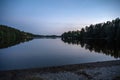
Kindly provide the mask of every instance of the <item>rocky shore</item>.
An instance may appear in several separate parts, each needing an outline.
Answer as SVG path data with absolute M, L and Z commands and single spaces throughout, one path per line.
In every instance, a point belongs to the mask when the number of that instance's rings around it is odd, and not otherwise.
M 115 60 L 113 61 L 109 61 L 99 62 L 87 63 L 81 64 L 67 65 L 55 67 L 38 68 L 32 69 L 17 70 L 1 71 L 0 72 L 0 80 L 120 80 L 120 60 Z

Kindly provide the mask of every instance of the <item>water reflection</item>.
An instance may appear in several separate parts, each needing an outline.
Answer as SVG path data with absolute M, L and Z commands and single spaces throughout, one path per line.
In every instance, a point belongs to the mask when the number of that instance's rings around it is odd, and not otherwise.
M 34 39 L 56 39 L 60 37 L 35 37 L 33 38 L 24 38 L 17 40 L 19 39 L 15 39 L 9 38 L 11 39 L 7 38 L 6 40 L 2 40 L 1 38 L 0 42 L 0 49 L 11 47 L 19 44 L 22 43 L 30 41 Z
M 120 43 L 116 42 L 109 42 L 105 40 L 89 40 L 83 41 L 77 40 L 67 39 L 61 38 L 61 40 L 65 43 L 71 44 L 74 45 L 80 45 L 81 47 L 86 49 L 87 50 L 91 51 L 92 52 L 93 51 L 99 53 L 103 53 L 104 54 L 113 56 L 115 58 L 120 58 Z M 0 49 L 6 48 L 17 45 L 21 43 L 29 41 L 33 39 L 33 38 L 24 38 L 26 39 L 16 40 L 8 40 L 10 39 L 6 40 L 0 40 Z M 49 39 L 47 38 L 34 38 L 36 39 Z M 55 38 L 50 38 L 53 39 L 57 39 Z
M 21 43 L 29 41 L 33 39 L 34 38 L 25 38 L 17 40 L 15 39 L 10 39 L 2 40 L 1 38 L 0 43 L 0 49 L 6 48 L 17 45 Z
M 92 52 L 93 51 L 99 53 L 103 53 L 104 54 L 113 56 L 115 58 L 120 58 L 120 43 L 119 42 L 115 42 L 114 40 L 114 42 L 110 42 L 105 40 L 90 40 L 82 41 L 78 40 L 66 39 L 62 38 L 61 40 L 65 43 L 71 44 L 74 45 L 81 45 L 79 46 L 86 48 L 84 49 L 88 50 Z
M 74 41 L 73 39 L 73 43 L 70 41 L 68 42 L 74 44 L 75 44 L 75 45 L 70 45 L 66 44 L 59 39 L 49 39 L 37 38 L 39 39 L 35 39 L 29 42 L 25 42 L 24 44 L 20 44 L 19 43 L 21 42 L 14 41 L 17 42 L 12 44 L 9 42 L 6 47 L 5 45 L 4 47 L 5 43 L 6 42 L 2 43 L 3 46 L 0 45 L 3 48 L 10 46 L 6 49 L 0 49 L 0 70 L 12 70 L 19 69 L 36 68 L 43 67 L 58 66 L 70 64 L 76 64 L 92 62 L 103 61 L 113 60 L 117 60 L 117 58 L 116 58 L 102 54 L 101 54 L 94 52 L 90 52 L 89 50 L 85 50 L 90 48 L 92 49 L 94 49 L 94 47 L 91 48 L 90 44 L 87 44 L 83 41 Z M 9 47 L 11 46 L 14 46 L 15 45 L 17 46 L 13 47 Z M 77 45 L 76 44 L 77 43 L 79 46 L 75 46 Z M 84 48 L 81 48 L 82 46 Z M 19 44 L 19 45 L 16 45 L 17 44 Z M 25 39 L 24 41 L 26 41 Z M 81 46 L 80 48 L 80 44 Z

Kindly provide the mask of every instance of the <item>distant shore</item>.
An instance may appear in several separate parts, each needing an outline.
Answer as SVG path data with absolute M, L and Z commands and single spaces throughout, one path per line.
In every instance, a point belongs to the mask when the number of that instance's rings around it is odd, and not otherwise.
M 65 80 L 67 79 L 72 80 L 76 79 L 75 80 L 83 79 L 82 80 L 86 79 L 87 80 L 92 79 L 90 80 L 94 80 L 98 79 L 96 80 L 102 79 L 113 80 L 111 79 L 116 80 L 120 80 L 120 60 L 112 60 L 114 61 L 110 61 L 96 62 L 90 63 L 78 64 L 68 65 L 53 67 L 39 68 L 29 69 L 17 70 L 1 71 L 0 72 L 0 80 L 23 80 L 21 79 L 28 80 L 35 80 L 33 79 L 38 80 Z

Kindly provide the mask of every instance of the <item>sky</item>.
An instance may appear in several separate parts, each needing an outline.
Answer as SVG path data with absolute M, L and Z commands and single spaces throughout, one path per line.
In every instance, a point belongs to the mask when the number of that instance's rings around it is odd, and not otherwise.
M 61 35 L 63 32 L 71 30 L 79 30 L 83 27 L 87 26 L 91 24 L 102 23 L 100 22 L 110 21 L 118 17 L 120 18 L 120 0 L 0 0 L 0 24 L 7 25 L 21 30 L 26 32 L 30 32 L 36 34 L 51 35 L 55 34 L 57 35 Z

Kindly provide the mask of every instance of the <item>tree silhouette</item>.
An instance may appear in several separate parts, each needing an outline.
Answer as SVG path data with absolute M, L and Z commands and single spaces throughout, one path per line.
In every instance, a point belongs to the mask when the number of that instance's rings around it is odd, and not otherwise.
M 93 25 L 91 24 L 90 26 L 86 26 L 86 27 L 81 29 L 81 31 L 69 31 L 62 34 L 62 38 L 69 39 L 81 40 L 94 39 L 104 39 L 110 41 L 119 41 L 120 39 L 120 19 L 119 18 L 115 18 L 117 19 L 110 21 L 112 22 L 108 21 L 106 22 Z
M 13 45 L 18 44 L 21 42 L 27 41 L 32 39 L 33 38 L 33 34 L 21 31 L 17 29 L 4 25 L 0 25 L 0 48 L 3 48 L 8 47 Z

